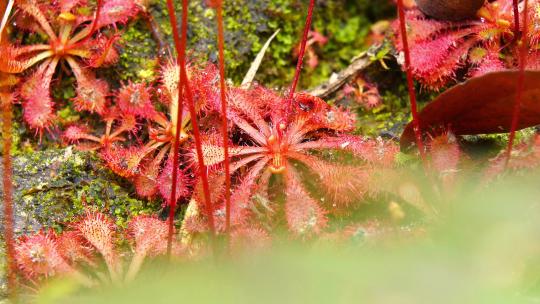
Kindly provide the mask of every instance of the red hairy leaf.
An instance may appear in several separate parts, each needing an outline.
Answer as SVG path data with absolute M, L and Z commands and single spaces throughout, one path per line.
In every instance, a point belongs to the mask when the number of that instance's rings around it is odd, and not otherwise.
M 256 227 L 246 227 L 241 229 L 238 229 L 231 233 L 230 240 L 230 250 L 232 254 L 240 253 L 244 251 L 251 252 L 256 252 L 258 251 L 263 252 L 260 250 L 268 249 L 271 243 L 271 237 L 268 232 L 260 228 Z
M 93 251 L 92 247 L 87 245 L 81 235 L 76 231 L 64 231 L 56 238 L 56 242 L 59 252 L 65 260 L 69 261 L 72 264 L 82 262 L 95 267 L 95 262 L 92 258 Z
M 287 176 L 287 184 L 286 193 L 287 197 L 285 207 L 286 219 L 291 232 L 298 236 L 309 237 L 315 234 L 319 234 L 326 225 L 327 223 L 326 213 L 324 209 L 320 207 L 319 203 L 310 197 L 300 181 L 298 180 L 297 173 L 292 170 L 289 170 Z
M 171 194 L 173 182 L 172 178 L 173 170 L 173 163 L 171 159 L 161 173 L 158 178 L 158 187 L 161 194 L 166 200 L 167 203 L 171 204 Z M 189 192 L 187 186 L 189 181 L 185 173 L 181 169 L 177 168 L 177 174 L 176 172 L 177 179 L 175 184 L 176 186 L 176 195 L 175 199 L 186 196 Z
M 119 58 L 119 54 L 115 47 L 115 43 L 120 39 L 120 35 L 115 33 L 111 38 L 101 35 L 94 39 L 86 43 L 91 51 L 91 55 L 86 61 L 90 67 L 97 68 L 104 66 L 113 64 L 117 62 Z
M 131 0 L 105 0 L 102 5 L 101 12 L 97 26 L 99 28 L 117 23 L 126 23 L 129 19 L 138 14 L 139 8 L 135 1 Z
M 47 277 L 52 276 L 58 273 L 64 273 L 69 272 L 71 268 L 62 257 L 59 252 L 55 240 L 49 235 L 44 233 L 40 233 L 31 236 L 25 237 L 19 240 L 15 249 L 17 253 L 16 258 L 19 268 L 23 269 L 22 273 L 30 279 L 36 279 L 39 277 Z
M 513 115 L 511 124 L 510 128 L 510 132 L 506 156 L 506 166 L 508 166 L 512 151 L 514 143 L 515 137 L 521 114 L 521 106 L 523 91 L 524 73 L 527 63 L 528 49 L 529 49 L 527 33 L 528 27 L 528 0 L 524 0 L 523 17 L 524 24 L 524 28 L 522 33 L 523 37 L 521 41 L 521 46 L 519 49 L 519 74 L 517 82 L 517 89 L 515 103 L 513 111 Z M 514 1 L 515 11 L 515 15 L 518 10 L 518 5 L 517 1 Z
M 110 273 L 114 281 L 118 281 L 119 277 L 119 258 L 114 249 L 115 228 L 113 222 L 108 217 L 101 213 L 93 212 L 88 211 L 84 217 L 80 221 L 75 224 L 76 229 L 80 234 L 83 237 L 95 248 L 96 248 L 103 257 L 106 263 Z
M 148 254 L 154 256 L 165 253 L 166 249 L 166 243 L 168 226 L 166 222 L 162 221 L 155 217 L 141 215 L 132 219 L 129 223 L 129 232 L 135 242 L 135 251 L 144 253 L 144 256 Z
M 145 154 L 144 148 L 138 147 L 133 147 L 125 148 L 114 145 L 104 150 L 101 153 L 101 157 L 106 161 L 108 166 L 117 174 L 124 177 L 132 177 L 138 175 L 140 172 L 140 166 Z
M 156 194 L 158 190 L 158 184 L 157 186 L 159 171 L 159 165 L 154 164 L 152 161 L 147 164 L 142 164 L 143 169 L 141 170 L 141 174 L 137 175 L 134 180 L 134 183 L 137 194 L 143 197 L 150 198 Z
M 151 100 L 151 95 L 150 91 L 149 86 L 143 83 L 129 83 L 125 85 L 118 91 L 116 101 L 119 108 L 122 112 L 128 114 L 133 115 L 144 118 L 150 118 L 154 116 L 156 112 Z
M 59 0 L 57 4 L 61 12 L 70 12 L 73 8 L 82 4 L 84 4 L 88 1 L 86 0 Z

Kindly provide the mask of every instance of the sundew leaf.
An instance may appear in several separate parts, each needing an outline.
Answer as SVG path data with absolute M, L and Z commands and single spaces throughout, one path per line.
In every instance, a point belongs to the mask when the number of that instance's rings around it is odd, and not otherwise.
M 446 91 L 429 104 L 419 113 L 420 127 L 424 136 L 437 136 L 448 130 L 457 135 L 468 135 L 505 133 L 510 131 L 512 116 L 516 98 L 516 91 L 519 75 L 519 71 L 502 71 L 487 74 L 483 76 L 471 79 Z M 526 71 L 521 102 L 521 113 L 518 130 L 534 126 L 540 124 L 540 71 Z M 414 133 L 413 124 L 409 123 L 402 134 L 400 142 L 402 148 L 408 148 L 414 141 Z

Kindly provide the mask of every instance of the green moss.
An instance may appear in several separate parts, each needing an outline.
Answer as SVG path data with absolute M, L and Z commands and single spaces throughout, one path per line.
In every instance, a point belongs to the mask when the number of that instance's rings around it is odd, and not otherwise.
M 54 101 L 67 101 L 75 97 L 76 97 L 75 86 L 76 88 L 76 81 L 75 77 L 66 77 L 66 75 L 62 75 L 62 77 L 59 77 L 60 81 L 53 86 L 52 94 Z
M 507 148 L 509 138 L 509 134 L 494 134 L 472 135 L 463 136 L 462 138 L 461 145 L 464 150 L 469 155 L 475 159 L 484 160 L 490 159 L 496 156 Z M 516 132 L 515 145 L 517 145 L 529 142 L 532 137 L 536 134 L 536 128 L 528 128 Z
M 502 148 L 508 145 L 509 136 L 508 132 L 503 134 L 476 135 L 464 136 L 464 139 L 470 142 L 483 141 L 489 140 L 494 142 L 494 143 Z M 536 128 L 528 128 L 516 132 L 515 143 L 516 145 L 527 142 L 530 138 L 536 134 Z
M 398 138 L 400 135 L 403 128 L 410 120 L 410 113 L 407 109 L 403 108 L 392 111 L 388 110 L 388 106 L 384 106 L 371 110 L 360 110 L 360 116 L 357 123 L 357 132 L 364 135 L 377 137 L 383 135 L 392 138 Z
M 392 14 L 388 4 L 377 1 L 356 0 L 338 1 L 331 1 L 318 2 L 314 12 L 313 29 L 328 37 L 328 43 L 322 47 L 315 46 L 314 49 L 319 58 L 319 65 L 312 69 L 305 65 L 301 85 L 304 88 L 312 87 L 328 79 L 332 73 L 341 70 L 349 64 L 350 60 L 368 47 L 365 42 L 370 28 L 370 24 L 381 18 L 385 18 Z M 263 65 L 261 69 L 262 73 L 256 78 L 263 83 L 281 85 L 289 83 L 294 72 L 295 60 L 292 55 L 293 49 L 298 45 L 305 18 L 306 7 L 304 1 L 279 0 L 270 2 L 267 12 L 269 20 L 268 25 L 272 32 L 280 27 L 281 31 L 269 51 L 273 64 Z
M 141 19 L 126 27 L 119 42 L 122 47 L 118 64 L 113 67 L 114 71 L 122 81 L 130 80 L 137 81 L 144 80 L 148 81 L 154 79 L 157 62 L 157 44 L 153 39 L 147 26 Z

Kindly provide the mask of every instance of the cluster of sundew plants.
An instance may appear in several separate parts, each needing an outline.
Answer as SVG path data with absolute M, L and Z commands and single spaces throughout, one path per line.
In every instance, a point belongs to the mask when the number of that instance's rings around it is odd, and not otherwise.
M 105 124 L 103 134 L 94 134 L 89 126 L 72 125 L 64 131 L 63 140 L 86 150 L 97 150 L 113 171 L 132 179 L 140 196 L 152 197 L 159 191 L 171 211 L 170 223 L 172 227 L 177 198 L 197 193 L 206 198 L 194 200 L 204 206 L 207 212 L 198 214 L 199 230 L 210 230 L 210 234 L 227 233 L 250 235 L 262 230 L 249 217 L 249 199 L 255 193 L 254 185 L 259 178 L 267 182 L 271 174 L 286 176 L 286 216 L 289 227 L 293 233 L 306 236 L 321 232 L 326 223 L 326 212 L 309 194 L 302 184 L 291 161 L 296 160 L 304 163 L 318 174 L 328 189 L 329 197 L 338 200 L 341 209 L 354 200 L 339 192 L 345 191 L 358 197 L 367 192 L 363 180 L 350 184 L 333 183 L 333 179 L 347 177 L 352 180 L 354 172 L 365 175 L 374 163 L 387 163 L 395 150 L 381 142 L 376 142 L 346 134 L 354 129 L 354 117 L 348 111 L 330 106 L 315 97 L 294 93 L 298 81 L 314 6 L 311 1 L 303 42 L 300 47 L 297 73 L 287 98 L 257 85 L 250 89 L 227 87 L 224 77 L 222 29 L 220 25 L 220 76 L 212 65 L 186 68 L 184 31 L 181 37 L 175 32 L 177 63 L 170 62 L 163 68 L 156 87 L 141 83 L 127 83 L 116 92 L 110 92 L 105 80 L 97 80 L 90 69 L 106 63 L 113 64 L 117 55 L 114 48 L 115 36 L 107 37 L 99 29 L 133 18 L 141 8 L 133 1 L 100 1 L 96 3 L 94 16 L 77 14 L 84 1 L 62 1 L 51 3 L 35 1 L 16 2 L 18 24 L 29 30 L 44 32 L 49 39 L 48 44 L 25 46 L 6 43 L 1 46 L 7 55 L 2 61 L 3 75 L 27 72 L 12 97 L 22 98 L 25 121 L 41 135 L 54 123 L 53 103 L 50 97 L 50 86 L 58 65 L 65 60 L 77 78 L 77 97 L 73 100 L 76 110 L 95 112 L 100 115 Z M 63 261 L 54 253 L 60 245 L 46 233 L 42 232 L 34 237 L 20 239 L 15 249 L 37 255 L 35 261 L 47 263 L 39 274 L 44 277 L 63 271 L 72 272 L 87 285 L 91 281 L 72 269 L 65 257 Z M 358 166 L 335 165 L 307 154 L 308 150 L 348 150 L 362 156 L 368 162 Z M 87 243 L 102 254 L 109 270 L 114 270 L 111 248 L 85 237 Z M 197 116 L 204 116 L 208 125 L 222 121 L 223 137 L 207 126 L 199 126 Z M 128 141 L 129 134 L 141 133 L 137 124 L 149 126 L 140 141 Z M 231 174 L 248 165 L 252 168 L 229 181 Z M 167 115 L 153 106 L 156 101 L 169 110 Z M 234 143 L 234 132 L 249 135 Z M 17 261 L 22 271 L 27 272 L 33 267 Z M 172 22 L 176 24 L 172 3 L 168 3 Z M 183 30 L 187 28 L 186 20 L 187 10 L 184 1 Z M 211 3 L 218 11 L 221 17 L 221 3 Z M 100 239 L 110 238 L 110 233 L 102 231 Z M 213 200 L 210 191 L 208 175 L 211 175 Z M 118 280 L 116 271 L 109 271 L 114 280 Z M 270 108 L 277 105 L 280 110 L 273 113 Z M 171 251 L 171 229 L 167 248 Z M 103 230 L 102 224 L 90 229 Z M 230 194 L 232 182 L 235 190 Z M 204 191 L 197 191 L 201 184 Z M 220 221 L 213 221 L 216 214 Z M 233 124 L 227 128 L 226 121 Z
M 529 48 L 525 69 L 533 70 L 538 68 L 538 61 L 540 57 L 538 53 L 539 35 L 537 25 L 540 21 L 540 15 L 536 12 L 540 4 L 535 0 L 528 1 L 528 7 L 527 14 L 521 14 L 517 19 L 514 13 L 515 1 L 509 0 L 487 1 L 476 13 L 476 18 L 459 21 L 447 21 L 430 18 L 415 6 L 407 10 L 405 14 L 411 59 L 411 67 L 413 75 L 425 88 L 439 90 L 447 86 L 450 82 L 460 79 L 480 76 L 492 72 L 516 68 L 519 64 L 520 44 L 514 42 L 527 41 Z M 398 29 L 399 22 L 394 24 L 396 32 L 394 43 L 399 51 L 403 51 L 404 47 Z M 526 4 L 522 0 L 520 5 Z M 522 28 L 519 23 L 524 24 Z
M 104 30 L 126 22 L 139 13 L 140 8 L 136 1 L 97 1 L 94 15 L 88 13 L 88 1 L 17 1 L 14 6 L 18 11 L 15 17 L 16 30 L 43 34 L 46 38 L 40 43 L 29 45 L 18 45 L 14 43 L 4 43 L 1 47 L 3 55 L 0 64 L 2 73 L 17 74 L 27 72 L 17 91 L 23 105 L 25 122 L 40 134 L 52 125 L 55 117 L 54 102 L 51 97 L 51 85 L 57 70 L 67 70 L 67 66 L 77 81 L 76 91 L 77 95 L 72 101 L 77 111 L 88 111 L 92 113 L 105 114 L 107 107 L 107 94 L 109 94 L 109 86 L 105 80 L 97 79 L 92 69 L 112 64 L 118 59 L 118 54 L 114 45 L 118 38 L 115 34 L 106 34 Z M 59 65 L 63 69 L 56 69 Z
M 395 25 L 397 35 L 395 43 L 404 56 L 403 64 L 407 75 L 413 120 L 411 127 L 414 131 L 417 146 L 423 159 L 425 158 L 420 118 L 417 111 L 416 98 L 413 86 L 413 78 L 417 77 L 426 88 L 439 89 L 457 76 L 458 71 L 466 77 L 479 78 L 479 83 L 486 79 L 485 84 L 489 88 L 488 78 L 483 78 L 479 76 L 493 74 L 510 82 L 515 78 L 515 85 L 512 89 L 515 100 L 512 104 L 508 102 L 489 114 L 500 113 L 505 116 L 484 124 L 484 129 L 493 132 L 490 128 L 499 128 L 494 133 L 508 130 L 510 134 L 505 156 L 505 168 L 509 164 L 517 130 L 536 125 L 534 115 L 520 121 L 522 108 L 527 108 L 526 103 L 531 100 L 531 95 L 524 101 L 526 86 L 526 70 L 534 71 L 537 67 L 538 17 L 537 10 L 540 4 L 533 0 L 529 1 L 484 1 L 477 1 L 481 5 L 476 13 L 476 17 L 467 21 L 447 21 L 441 22 L 428 17 L 414 5 L 406 12 L 402 1 L 398 1 L 399 21 Z M 436 127 L 448 131 L 452 131 L 451 122 Z M 517 73 L 498 74 L 495 72 L 517 69 Z M 458 2 L 447 6 L 460 6 Z M 471 105 L 471 110 L 476 106 Z M 423 1 L 424 10 L 426 5 Z M 459 130 L 463 133 L 468 131 Z
M 132 280 L 140 269 L 145 258 L 164 254 L 166 250 L 167 223 L 150 216 L 138 216 L 131 219 L 127 229 L 121 230 L 114 226 L 112 219 L 101 213 L 88 211 L 80 219 L 70 224 L 68 228 L 59 234 L 49 231 L 21 237 L 15 246 L 16 253 L 15 260 L 25 279 L 27 289 L 37 288 L 48 278 L 58 276 L 71 277 L 83 286 L 90 287 L 111 282 L 115 284 Z M 132 251 L 130 263 L 124 263 L 125 252 Z M 123 240 L 129 240 L 130 246 L 126 248 L 117 240 L 121 238 Z M 175 244 L 175 254 L 180 256 L 181 248 L 180 244 Z M 107 269 L 100 269 L 100 260 L 104 263 Z
M 49 87 L 59 61 L 66 60 L 78 81 L 78 95 L 74 101 L 77 109 L 97 112 L 103 119 L 106 128 L 102 135 L 93 134 L 89 128 L 80 125 L 67 127 L 63 137 L 67 142 L 76 144 L 82 149 L 97 150 L 113 171 L 132 180 L 139 195 L 147 197 L 161 195 L 170 211 L 168 225 L 154 218 L 139 219 L 153 226 L 151 244 L 143 244 L 146 226 L 137 225 L 139 218 L 134 218 L 129 229 L 135 236 L 134 259 L 125 276 L 132 278 L 146 255 L 198 251 L 190 241 L 194 234 L 210 234 L 210 244 L 220 235 L 226 236 L 229 242 L 244 238 L 251 242 L 267 242 L 281 222 L 294 237 L 308 239 L 317 236 L 331 236 L 326 229 L 330 216 L 338 217 L 355 209 L 363 198 L 383 191 L 394 192 L 406 200 L 415 188 L 403 183 L 396 190 L 392 185 L 399 182 L 399 173 L 393 169 L 397 147 L 395 143 L 369 139 L 354 135 L 355 117 L 348 110 L 330 105 L 316 97 L 296 92 L 315 3 L 311 0 L 298 57 L 298 64 L 293 83 L 287 92 L 278 93 L 257 84 L 239 88 L 227 84 L 224 76 L 222 10 L 222 1 L 210 1 L 218 14 L 219 67 L 188 65 L 186 58 L 187 20 L 187 0 L 182 1 L 182 34 L 173 26 L 177 59 L 164 65 L 155 84 L 127 83 L 116 92 L 109 92 L 106 83 L 95 79 L 89 68 L 114 62 L 112 47 L 116 37 L 103 38 L 98 29 L 121 22 L 136 14 L 142 4 L 134 1 L 97 1 L 94 17 L 77 16 L 74 9 L 84 1 L 60 1 L 49 8 L 61 14 L 54 24 L 39 9 L 41 3 L 29 0 L 17 2 L 26 18 L 35 19 L 36 25 L 53 41 L 50 45 L 16 47 L 8 43 L 2 45 L 7 55 L 2 76 L 9 87 L 17 85 L 10 74 L 23 72 L 42 60 L 46 60 L 18 88 L 16 97 L 8 91 L 5 100 L 22 97 L 26 122 L 41 133 L 53 123 L 52 101 L 48 98 L 27 98 L 50 96 Z M 104 277 L 89 278 L 74 267 L 78 262 L 93 263 L 90 252 L 99 251 L 107 267 L 112 281 L 121 281 L 121 272 L 112 240 L 113 228 L 101 214 L 89 213 L 59 237 L 45 232 L 22 238 L 16 244 L 7 233 L 8 261 L 11 265 L 10 284 L 14 288 L 15 264 L 29 278 L 43 279 L 59 273 L 75 276 L 85 285 L 93 285 Z M 451 131 L 434 139 L 425 147 L 417 109 L 413 84 L 415 54 L 410 51 L 406 25 L 407 18 L 402 1 L 398 1 L 399 29 L 408 81 L 416 142 L 427 174 L 431 171 L 438 173 L 435 182 L 448 192 L 453 189 L 461 152 Z M 518 149 L 517 157 L 511 158 L 513 135 L 519 120 L 520 89 L 517 89 L 508 152 L 485 173 L 488 180 L 508 168 L 536 167 L 539 162 L 538 139 Z M 523 10 L 524 31 L 517 26 L 514 35 L 522 34 L 521 48 L 517 48 L 521 76 L 525 70 L 529 36 L 527 32 L 528 9 L 526 0 Z M 180 237 L 174 233 L 174 220 L 179 198 L 191 200 Z M 325 200 L 316 200 L 304 181 L 314 176 Z M 417 194 L 408 201 L 426 213 L 434 213 Z M 349 154 L 346 163 L 324 157 L 329 153 Z M 63 237 L 76 252 L 62 257 Z M 171 0 L 167 4 L 172 25 L 178 24 Z M 10 174 L 4 174 L 5 195 L 10 195 Z M 99 90 L 89 92 L 86 81 L 94 82 Z M 84 71 L 74 56 L 78 56 L 89 65 Z M 94 53 L 83 47 L 87 41 L 93 41 Z M 445 30 L 465 26 L 447 22 Z M 7 212 L 11 206 L 10 197 L 4 200 Z M 496 8 L 496 2 L 485 3 L 487 8 Z M 348 235 L 355 229 L 353 225 L 342 233 Z M 44 82 L 37 82 L 35 74 L 43 76 Z M 523 87 L 523 77 L 519 77 L 518 88 Z M 15 249 L 19 254 L 16 263 L 13 258 Z M 10 106 L 4 106 L 4 114 L 11 111 Z M 5 153 L 4 163 L 9 162 L 9 153 Z M 55 27 L 62 33 L 55 36 Z M 220 125 L 220 131 L 211 126 Z

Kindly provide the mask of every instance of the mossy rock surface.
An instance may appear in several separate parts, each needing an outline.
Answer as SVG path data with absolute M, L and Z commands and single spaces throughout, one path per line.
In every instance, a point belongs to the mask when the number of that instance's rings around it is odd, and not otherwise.
M 307 2 L 298 0 L 260 0 L 256 1 L 228 0 L 224 2 L 225 54 L 226 58 L 227 76 L 236 83 L 240 82 L 256 55 L 270 36 L 279 28 L 281 32 L 272 43 L 259 70 L 256 80 L 269 87 L 283 88 L 288 86 L 292 78 L 296 63 L 293 53 L 300 40 L 307 12 Z M 314 12 L 313 29 L 329 39 L 325 45 L 315 45 L 312 50 L 319 58 L 319 64 L 313 68 L 305 66 L 300 86 L 305 89 L 315 86 L 328 79 L 331 74 L 345 68 L 352 58 L 368 47 L 366 41 L 371 25 L 378 20 L 392 17 L 395 9 L 390 3 L 373 0 L 317 0 Z M 157 70 L 158 48 L 146 23 L 141 19 L 129 24 L 122 35 L 122 54 L 118 65 L 113 68 L 117 79 L 151 80 Z M 192 60 L 217 62 L 216 11 L 208 6 L 205 0 L 190 1 L 188 37 L 188 54 Z M 148 10 L 155 20 L 169 53 L 174 51 L 171 26 L 167 12 L 165 0 L 149 1 Z M 177 16 L 181 15 L 181 3 L 176 1 Z
M 96 209 L 109 214 L 114 217 L 119 225 L 123 226 L 130 217 L 138 214 L 154 212 L 156 207 L 144 201 L 137 199 L 131 189 L 119 182 L 119 178 L 102 165 L 100 160 L 94 153 L 78 151 L 72 147 L 62 149 L 51 149 L 38 152 L 22 154 L 14 158 L 14 180 L 15 230 L 16 234 L 27 233 L 49 228 L 62 229 L 62 224 L 74 219 L 83 213 L 86 207 Z

